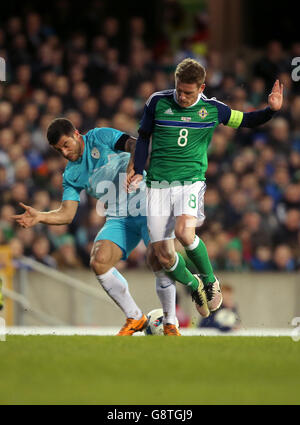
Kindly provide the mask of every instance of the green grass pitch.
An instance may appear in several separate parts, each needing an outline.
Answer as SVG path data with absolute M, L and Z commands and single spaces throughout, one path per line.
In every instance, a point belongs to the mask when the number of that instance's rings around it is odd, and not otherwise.
M 300 400 L 300 343 L 293 342 L 289 337 L 183 337 L 179 338 L 155 337 L 59 336 L 8 336 L 6 342 L 0 342 L 0 404 L 146 404 L 299 404 Z

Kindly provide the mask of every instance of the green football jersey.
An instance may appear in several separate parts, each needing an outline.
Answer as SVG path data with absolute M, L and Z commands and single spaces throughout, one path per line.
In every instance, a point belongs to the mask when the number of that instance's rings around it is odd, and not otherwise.
M 147 174 L 147 185 L 154 187 L 156 182 L 164 182 L 182 184 L 186 182 L 193 183 L 197 181 L 205 180 L 205 175 L 207 168 L 207 150 L 216 127 L 221 123 L 229 125 L 236 128 L 240 124 L 242 117 L 238 111 L 232 111 L 227 105 L 214 99 L 208 99 L 203 94 L 199 95 L 197 102 L 192 106 L 184 108 L 177 103 L 175 89 L 155 93 L 149 98 L 145 106 L 144 114 L 141 122 L 140 131 L 152 135 L 152 148 L 149 167 Z

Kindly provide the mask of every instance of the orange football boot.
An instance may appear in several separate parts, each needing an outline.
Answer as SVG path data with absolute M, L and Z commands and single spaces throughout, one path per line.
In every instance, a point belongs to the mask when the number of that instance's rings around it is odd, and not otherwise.
M 144 314 L 141 318 L 141 319 L 136 320 L 138 319 L 127 318 L 126 322 L 117 335 L 118 336 L 130 336 L 134 334 L 135 332 L 142 331 L 147 326 L 148 322 L 148 318 Z
M 179 331 L 175 325 L 171 324 L 165 324 L 163 325 L 164 329 L 164 335 L 167 336 L 181 336 L 180 332 Z

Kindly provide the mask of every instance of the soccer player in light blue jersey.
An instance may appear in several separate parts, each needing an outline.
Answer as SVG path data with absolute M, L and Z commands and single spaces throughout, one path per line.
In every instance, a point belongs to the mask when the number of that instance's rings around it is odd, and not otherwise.
M 127 258 L 132 251 L 142 239 L 147 247 L 149 242 L 145 206 L 145 195 L 143 186 L 138 191 L 127 194 L 125 180 L 133 167 L 133 154 L 135 150 L 136 140 L 123 132 L 110 128 L 96 128 L 91 130 L 85 135 L 81 135 L 69 120 L 62 118 L 57 118 L 48 126 L 47 137 L 51 146 L 68 160 L 63 176 L 63 194 L 61 206 L 56 210 L 45 212 L 40 212 L 29 206 L 21 204 L 25 210 L 24 214 L 12 216 L 20 225 L 26 228 L 41 223 L 52 225 L 70 224 L 74 218 L 80 201 L 80 193 L 84 188 L 87 193 L 101 201 L 107 206 L 105 224 L 96 237 L 92 251 L 90 264 L 96 275 L 97 279 L 108 294 L 123 311 L 127 320 L 117 335 L 131 335 L 144 329 L 147 324 L 147 319 L 130 294 L 127 282 L 115 267 L 119 260 Z M 156 283 L 157 293 L 161 301 L 165 315 L 164 322 L 164 330 L 166 335 L 180 335 L 175 325 L 175 282 L 161 271 L 161 267 L 152 263 L 152 267 L 156 272 Z

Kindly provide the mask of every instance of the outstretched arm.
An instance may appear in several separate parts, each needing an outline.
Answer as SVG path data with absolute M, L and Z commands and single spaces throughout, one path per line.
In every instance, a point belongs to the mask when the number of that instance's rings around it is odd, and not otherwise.
M 230 117 L 223 121 L 224 124 L 231 127 L 236 128 L 244 127 L 249 128 L 253 128 L 263 124 L 270 120 L 276 112 L 280 110 L 282 106 L 283 100 L 283 84 L 280 84 L 277 79 L 268 98 L 268 107 L 264 109 L 251 112 L 244 113 L 239 111 L 231 110 L 230 113 Z
M 57 210 L 53 210 L 48 212 L 43 212 L 39 211 L 34 208 L 21 203 L 20 204 L 25 210 L 24 214 L 17 215 L 13 215 L 12 218 L 21 226 L 25 228 L 32 227 L 39 223 L 47 224 L 52 225 L 57 225 L 70 224 L 75 216 L 78 206 L 78 201 L 63 201 L 61 205 Z

